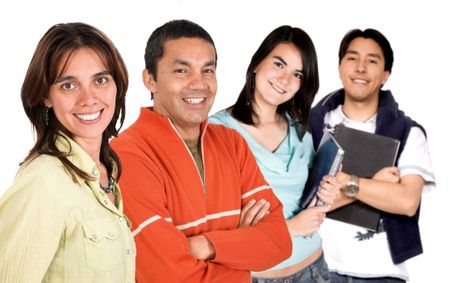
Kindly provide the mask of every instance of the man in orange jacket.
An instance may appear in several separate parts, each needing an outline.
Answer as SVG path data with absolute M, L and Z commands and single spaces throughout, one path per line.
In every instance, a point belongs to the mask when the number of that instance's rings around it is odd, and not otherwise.
M 286 259 L 291 253 L 291 242 L 282 211 L 282 206 L 261 174 L 252 153 L 243 139 L 237 132 L 220 125 L 207 125 L 207 118 L 217 90 L 216 73 L 217 56 L 214 42 L 208 33 L 201 26 L 186 20 L 174 20 L 154 30 L 148 41 L 145 54 L 146 67 L 142 79 L 154 98 L 154 107 L 143 108 L 137 121 L 111 142 L 121 160 L 123 169 L 120 185 L 123 191 L 125 213 L 131 221 L 137 248 L 137 282 L 250 282 L 250 270 L 264 270 Z

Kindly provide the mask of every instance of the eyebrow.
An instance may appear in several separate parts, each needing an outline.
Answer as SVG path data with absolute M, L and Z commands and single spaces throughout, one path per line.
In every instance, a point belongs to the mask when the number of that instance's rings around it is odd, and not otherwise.
M 288 65 L 287 62 L 281 57 L 276 55 L 272 57 L 275 58 L 279 60 L 285 65 L 287 66 Z M 303 70 L 299 69 L 296 69 L 295 72 L 299 72 L 299 73 L 303 74 Z
M 60 83 L 66 81 L 68 81 L 76 79 L 76 77 L 74 76 L 69 75 L 69 76 L 60 77 L 56 78 L 54 84 Z M 103 71 L 98 73 L 97 73 L 92 76 L 92 78 L 94 78 L 107 75 L 111 75 L 112 74 L 108 71 Z
M 178 64 L 186 66 L 190 66 L 190 63 L 187 61 L 183 59 L 176 59 L 174 62 L 175 65 Z M 215 60 L 209 60 L 211 61 L 207 61 L 204 65 L 204 67 L 211 66 L 215 66 L 216 64 Z
M 375 53 L 369 53 L 368 56 L 371 57 L 379 59 L 383 58 L 379 55 L 381 54 Z M 349 54 L 355 55 L 359 55 L 360 54 L 356 51 L 352 50 L 347 50 L 346 55 Z

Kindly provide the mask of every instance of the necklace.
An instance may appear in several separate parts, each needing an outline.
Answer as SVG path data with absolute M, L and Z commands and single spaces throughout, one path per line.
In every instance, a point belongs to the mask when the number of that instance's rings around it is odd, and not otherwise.
M 102 185 L 99 181 L 99 185 L 102 190 L 106 193 L 111 193 L 113 190 L 115 186 L 115 181 L 113 177 L 111 175 L 108 179 L 108 186 L 106 187 L 102 186 Z

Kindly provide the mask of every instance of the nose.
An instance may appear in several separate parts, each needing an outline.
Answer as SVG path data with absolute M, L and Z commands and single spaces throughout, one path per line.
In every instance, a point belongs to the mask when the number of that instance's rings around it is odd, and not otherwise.
M 189 88 L 193 90 L 204 90 L 208 88 L 208 86 L 207 79 L 203 76 L 204 75 L 200 73 L 198 74 L 192 74 L 191 77 L 189 84 Z
M 359 60 L 357 63 L 356 67 L 356 71 L 359 73 L 363 73 L 366 72 L 366 62 L 363 60 Z
M 288 72 L 283 72 L 278 76 L 277 80 L 279 80 L 277 81 L 285 85 L 287 85 L 288 84 L 290 80 L 290 76 Z
M 88 106 L 95 105 L 97 102 L 97 95 L 96 91 L 90 88 L 82 87 L 79 94 L 79 102 L 84 106 Z

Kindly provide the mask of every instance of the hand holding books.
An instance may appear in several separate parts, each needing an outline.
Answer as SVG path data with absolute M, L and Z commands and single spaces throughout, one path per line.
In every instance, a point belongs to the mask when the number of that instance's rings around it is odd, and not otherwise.
M 319 190 L 320 184 L 323 179 L 326 175 L 336 176 L 342 162 L 344 154 L 344 151 L 331 134 L 330 132 L 325 130 L 320 144 L 314 159 L 313 167 L 310 172 L 301 200 L 300 204 L 303 209 L 309 206 L 316 196 Z M 319 198 L 315 204 L 318 205 L 322 205 L 325 203 Z
M 321 210 L 324 218 L 326 213 L 330 209 L 333 202 L 339 192 L 341 185 L 335 177 L 339 169 L 343 159 L 344 151 L 329 132 L 325 131 L 314 159 L 313 167 L 310 171 L 306 185 L 302 196 L 300 205 L 305 213 L 309 210 Z M 322 223 L 323 219 L 322 217 L 320 223 Z M 306 235 L 311 237 L 311 234 Z
M 342 124 L 334 126 L 334 137 L 346 152 L 345 158 L 343 161 L 343 172 L 365 178 L 378 178 L 373 175 L 383 168 L 393 166 L 399 149 L 399 141 L 391 138 L 354 129 L 346 127 Z M 380 211 L 366 204 L 359 201 L 355 201 L 350 204 L 337 209 L 327 214 L 329 218 L 359 226 L 374 231 L 378 230 L 377 229 L 380 218 Z M 395 179 L 395 174 L 391 177 Z

